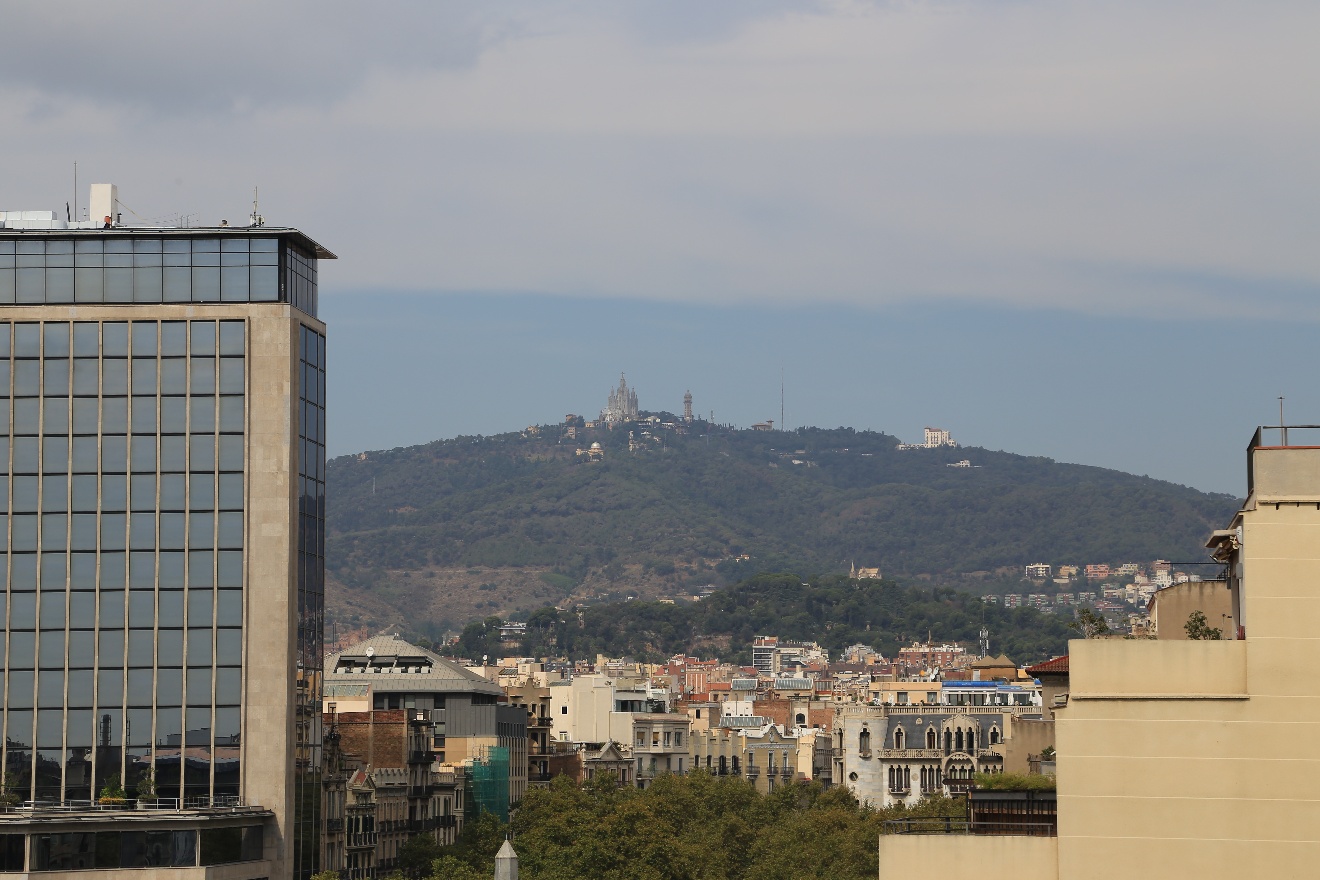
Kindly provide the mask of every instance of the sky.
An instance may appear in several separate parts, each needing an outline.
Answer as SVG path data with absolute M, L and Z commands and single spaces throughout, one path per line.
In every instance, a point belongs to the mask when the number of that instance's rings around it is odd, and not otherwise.
M 331 337 L 330 452 L 383 448 L 597 413 L 621 371 L 637 386 L 643 408 L 678 410 L 689 387 L 700 410 L 737 425 L 777 416 L 782 369 L 787 424 L 852 425 L 916 439 L 926 423 L 947 428 L 964 443 L 1119 468 L 1216 491 L 1242 492 L 1244 447 L 1256 424 L 1277 421 L 1280 394 L 1291 422 L 1320 422 L 1312 354 L 1320 309 L 1320 112 L 1312 85 L 1320 80 L 1320 7 L 1313 3 L 991 0 L 964 2 L 617 0 L 610 2 L 178 3 L 126 1 L 9 4 L 0 34 L 1 209 L 59 209 L 93 182 L 116 182 L 127 222 L 239 223 L 251 212 L 254 186 L 268 224 L 298 226 L 341 257 L 322 266 L 323 313 Z

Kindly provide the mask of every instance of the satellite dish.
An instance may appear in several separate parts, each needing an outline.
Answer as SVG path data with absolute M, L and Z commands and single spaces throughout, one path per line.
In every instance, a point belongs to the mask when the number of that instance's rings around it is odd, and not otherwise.
M 374 648 L 368 647 L 365 652 L 366 656 L 370 658 L 375 656 Z

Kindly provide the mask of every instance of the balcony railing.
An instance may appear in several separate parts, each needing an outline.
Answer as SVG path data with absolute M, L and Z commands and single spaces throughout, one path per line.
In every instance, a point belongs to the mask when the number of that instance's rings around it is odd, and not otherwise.
M 347 835 L 346 847 L 352 849 L 373 848 L 377 845 L 378 839 L 378 832 L 359 832 Z
M 1055 823 L 1038 819 L 1029 821 L 993 820 L 971 822 L 965 819 L 944 817 L 929 817 L 889 820 L 883 822 L 883 829 L 886 833 L 903 834 L 947 834 L 1001 836 L 1025 836 L 1052 837 L 1057 835 L 1057 827 Z
M 44 801 L 26 801 L 18 805 L 0 807 L 0 816 L 13 815 L 35 815 L 95 812 L 119 812 L 127 810 L 161 812 L 200 812 L 211 813 L 268 812 L 268 808 L 260 805 L 248 804 L 237 796 L 219 796 L 214 798 L 207 797 L 134 799 L 70 800 L 62 802 Z

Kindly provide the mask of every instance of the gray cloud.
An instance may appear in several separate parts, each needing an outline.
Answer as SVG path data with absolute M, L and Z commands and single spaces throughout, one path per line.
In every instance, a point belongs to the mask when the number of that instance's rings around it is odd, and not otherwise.
M 5 154 L 27 173 L 0 183 L 3 207 L 52 207 L 67 198 L 70 163 L 78 159 L 83 179 L 115 180 L 127 204 L 144 217 L 194 214 L 197 223 L 244 216 L 258 183 L 268 218 L 302 226 L 345 258 L 323 276 L 329 285 L 418 290 L 505 290 L 698 302 L 882 304 L 905 301 L 989 302 L 1127 314 L 1284 314 L 1315 320 L 1320 269 L 1311 240 L 1320 188 L 1320 121 L 1304 111 L 1299 85 L 1320 79 L 1320 61 L 1309 45 L 1320 11 L 1308 4 L 999 3 L 510 3 L 269 5 L 239 0 L 219 6 L 134 3 L 12 6 L 0 42 L 0 116 L 11 121 Z

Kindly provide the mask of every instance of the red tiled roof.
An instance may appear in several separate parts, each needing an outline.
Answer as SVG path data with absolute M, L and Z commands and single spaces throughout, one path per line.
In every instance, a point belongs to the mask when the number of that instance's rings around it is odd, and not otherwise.
M 1025 671 L 1029 674 L 1034 676 L 1041 674 L 1068 674 L 1069 670 L 1069 659 L 1068 655 L 1063 655 L 1033 666 L 1027 667 Z

